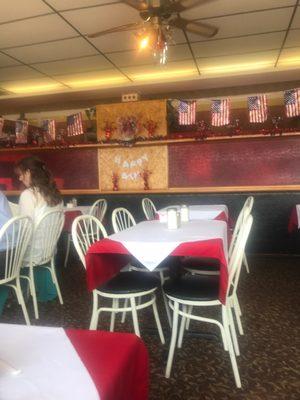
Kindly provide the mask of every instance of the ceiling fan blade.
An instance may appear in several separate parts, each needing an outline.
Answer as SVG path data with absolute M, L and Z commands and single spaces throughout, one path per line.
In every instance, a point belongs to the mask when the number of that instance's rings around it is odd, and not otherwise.
M 200 22 L 195 22 L 184 19 L 180 17 L 178 17 L 174 19 L 169 21 L 170 25 L 183 30 L 203 36 L 208 38 L 212 37 L 217 34 L 217 33 L 219 29 L 217 27 L 207 24 Z
M 189 9 L 196 7 L 205 3 L 214 1 L 216 0 L 175 0 L 174 2 L 170 2 L 170 4 L 168 7 L 168 9 L 172 12 L 182 12 Z
M 117 32 L 127 31 L 141 28 L 144 25 L 141 23 L 131 23 L 129 24 L 121 25 L 116 27 L 105 30 L 104 30 L 90 34 L 87 35 L 88 38 L 95 38 L 104 35 Z
M 146 0 L 122 0 L 122 2 L 134 8 L 139 11 L 144 11 L 148 9 L 148 4 Z

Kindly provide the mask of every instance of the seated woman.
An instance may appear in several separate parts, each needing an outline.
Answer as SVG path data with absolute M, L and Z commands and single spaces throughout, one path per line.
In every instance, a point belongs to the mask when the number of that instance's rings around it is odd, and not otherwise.
M 61 210 L 63 206 L 61 194 L 57 188 L 51 173 L 43 161 L 36 157 L 26 157 L 18 162 L 15 167 L 16 173 L 26 189 L 21 193 L 19 201 L 20 215 L 30 216 L 35 224 L 40 217 L 49 211 L 57 210 Z M 37 295 L 39 301 L 44 301 L 51 300 L 56 297 L 57 293 L 48 270 L 41 268 L 35 267 L 35 279 Z M 30 252 L 32 249 L 32 260 L 35 265 L 39 265 L 43 252 L 40 243 L 38 239 L 33 244 L 33 249 L 28 248 L 25 255 L 24 266 L 29 263 Z M 37 236 L 41 238 L 43 234 L 42 230 Z

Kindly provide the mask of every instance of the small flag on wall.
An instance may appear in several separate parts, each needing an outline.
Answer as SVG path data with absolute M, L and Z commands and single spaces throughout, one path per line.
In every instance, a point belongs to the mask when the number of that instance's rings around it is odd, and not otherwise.
M 196 101 L 179 101 L 178 108 L 178 121 L 179 125 L 191 125 L 195 124 L 196 120 Z
M 80 111 L 79 113 L 68 116 L 67 117 L 67 136 L 75 136 L 83 134 L 83 128 L 82 115 Z
M 300 114 L 300 89 L 298 88 L 299 89 L 294 89 L 288 90 L 284 92 L 284 101 L 286 112 L 286 116 L 288 117 L 292 117 L 299 116 Z
M 261 95 L 252 96 L 248 97 L 248 103 L 249 117 L 250 123 L 261 123 L 266 121 L 267 119 L 268 114 L 267 105 L 267 98 L 265 94 Z
M 212 100 L 211 111 L 212 121 L 212 125 L 215 126 L 221 126 L 228 125 L 229 123 L 229 108 L 230 102 L 229 104 L 229 99 L 215 99 L 217 100 Z
M 51 120 L 50 119 L 46 120 L 43 120 L 42 123 L 42 128 L 45 133 L 46 133 L 44 139 L 46 143 L 48 143 L 55 140 L 55 135 L 56 131 L 55 120 Z

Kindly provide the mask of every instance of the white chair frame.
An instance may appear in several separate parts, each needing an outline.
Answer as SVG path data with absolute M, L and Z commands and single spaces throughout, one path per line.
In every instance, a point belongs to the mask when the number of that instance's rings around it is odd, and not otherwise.
M 64 212 L 59 210 L 55 210 L 53 211 L 49 211 L 40 217 L 36 224 L 33 232 L 30 259 L 28 267 L 29 269 L 29 276 L 21 275 L 21 278 L 28 280 L 29 284 L 30 293 L 32 297 L 33 301 L 35 318 L 38 319 L 39 315 L 34 278 L 34 268 L 37 266 L 42 267 L 49 270 L 53 282 L 56 288 L 60 304 L 63 304 L 63 301 L 55 270 L 55 261 L 54 261 L 57 243 L 62 231 L 64 223 Z M 40 247 L 42 251 L 41 257 L 38 261 L 38 265 L 33 259 L 34 244 L 36 240 L 41 240 Z M 42 238 L 40 235 L 41 229 L 43 233 Z M 50 263 L 50 266 L 45 265 Z
M 136 225 L 136 222 L 134 218 L 130 212 L 125 208 L 120 207 L 113 210 L 112 215 L 112 224 L 114 232 L 117 233 L 121 231 L 129 228 L 132 226 Z
M 138 320 L 137 311 L 147 307 L 152 306 L 155 319 L 160 339 L 164 345 L 165 341 L 161 325 L 157 309 L 155 293 L 156 289 L 153 289 L 132 294 L 111 294 L 94 288 L 93 293 L 93 310 L 89 330 L 96 330 L 98 325 L 99 315 L 103 312 L 111 312 L 110 331 L 114 332 L 115 317 L 117 313 L 122 313 L 131 312 L 133 321 L 134 331 L 137 336 L 140 336 L 140 332 Z M 85 254 L 92 243 L 108 236 L 104 227 L 98 219 L 89 215 L 76 217 L 72 225 L 72 239 L 81 261 L 86 270 Z M 112 307 L 99 307 L 98 304 L 99 297 L 107 298 L 112 300 Z M 150 301 L 149 299 L 142 303 L 137 304 L 136 300 L 146 296 L 150 297 Z M 124 299 L 124 307 L 119 307 L 119 300 Z M 126 306 L 128 301 L 130 301 L 130 306 Z
M 232 288 L 237 284 L 242 263 L 243 254 L 247 239 L 249 235 L 253 220 L 252 216 L 249 215 L 239 232 L 228 267 L 229 277 L 229 282 L 227 290 L 225 306 L 219 300 L 201 301 L 189 301 L 167 295 L 171 309 L 173 310 L 173 315 L 172 334 L 165 376 L 169 379 L 171 372 L 177 338 L 178 337 L 178 348 L 182 347 L 183 336 L 187 321 L 191 319 L 198 321 L 211 323 L 219 327 L 225 351 L 229 351 L 230 360 L 237 388 L 241 388 L 241 382 L 235 355 L 239 352 L 235 328 L 233 323 L 232 308 L 230 303 L 230 299 Z M 222 316 L 221 321 L 214 319 L 192 314 L 193 307 L 201 308 L 202 307 L 218 306 L 221 310 Z M 180 315 L 182 317 L 180 329 L 178 334 L 178 321 Z
M 101 221 L 102 223 L 107 210 L 107 201 L 104 199 L 98 199 L 91 207 L 89 211 L 89 215 L 91 215 L 99 219 L 100 223 Z
M 145 215 L 147 220 L 151 220 L 155 219 L 155 216 L 157 211 L 155 206 L 153 202 L 148 198 L 143 198 L 142 201 L 142 205 L 143 211 Z
M 4 225 L 0 230 L 0 239 L 5 245 L 6 250 L 4 250 L 5 254 L 5 263 L 4 278 L 0 279 L 0 285 L 5 285 L 11 287 L 16 294 L 18 302 L 21 305 L 25 320 L 27 325 L 30 325 L 30 321 L 24 300 L 20 283 L 20 271 L 25 253 L 29 243 L 31 241 L 33 230 L 33 223 L 30 217 L 25 216 L 21 217 L 14 217 L 4 224 Z
M 19 216 L 20 210 L 19 205 L 15 203 L 8 201 L 9 206 L 13 217 L 15 217 Z

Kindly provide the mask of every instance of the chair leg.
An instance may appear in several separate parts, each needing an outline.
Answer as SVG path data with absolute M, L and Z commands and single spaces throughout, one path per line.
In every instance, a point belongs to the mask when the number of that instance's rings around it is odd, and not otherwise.
M 126 311 L 123 311 L 122 316 L 121 323 L 124 323 L 126 318 Z M 128 304 L 128 300 L 127 297 L 124 301 L 124 308 L 127 308 Z
M 165 373 L 165 377 L 168 378 L 170 377 L 173 361 L 176 343 L 177 334 L 178 326 L 178 316 L 179 316 L 178 312 L 179 308 L 179 304 L 176 302 L 174 303 L 173 318 L 172 329 L 172 333 L 169 351 L 166 369 Z
M 236 356 L 239 356 L 240 354 L 239 346 L 237 338 L 236 331 L 235 327 L 232 313 L 232 309 L 230 305 L 228 305 L 227 309 L 228 313 L 228 317 L 230 330 L 233 343 L 234 349 Z
M 191 319 L 189 317 L 186 322 L 186 330 L 190 329 L 189 328 Z M 189 306 L 188 307 L 188 314 L 191 314 L 193 309 L 193 306 L 191 305 Z
M 51 262 L 51 269 L 50 269 L 53 282 L 55 284 L 59 300 L 59 301 L 62 306 L 63 302 L 63 301 L 60 289 L 57 278 L 55 268 L 54 260 L 52 257 Z
M 171 318 L 170 308 L 168 304 L 168 300 L 167 300 L 166 296 L 162 290 L 162 294 L 165 307 L 168 321 L 170 327 L 172 327 L 172 323 Z
M 187 317 L 184 317 L 182 316 L 180 327 L 178 339 L 178 342 L 177 347 L 180 348 L 182 347 L 182 344 L 184 332 L 186 325 L 187 321 Z M 185 305 L 183 305 L 183 312 L 187 313 L 188 307 Z M 188 319 L 190 319 L 189 317 Z
M 233 299 L 233 303 L 232 304 L 234 312 L 235 317 L 237 322 L 238 330 L 240 335 L 244 335 L 244 333 L 242 325 L 240 316 L 241 314 L 237 297 L 236 295 Z
M 165 340 L 162 328 L 160 321 L 158 312 L 157 307 L 156 300 L 156 296 L 154 295 L 155 300 L 153 304 L 152 303 L 153 311 L 154 315 L 158 331 L 160 339 L 162 344 L 165 344 Z
M 18 301 L 22 308 L 23 313 L 26 323 L 26 325 L 30 326 L 30 322 L 26 307 L 23 296 L 21 287 L 19 278 L 17 278 L 16 281 L 16 293 L 18 300 Z
M 237 364 L 235 355 L 231 339 L 228 320 L 226 306 L 222 305 L 222 315 L 223 325 L 225 332 L 229 353 L 231 363 L 236 385 L 239 388 L 241 388 L 241 382 Z
M 115 320 L 116 312 L 112 311 L 111 314 L 110 328 L 110 332 L 113 332 L 114 330 Z M 118 308 L 119 304 L 118 299 L 113 299 L 112 301 L 112 305 L 113 309 L 114 309 Z
M 248 263 L 247 258 L 245 253 L 244 252 L 243 259 L 243 264 L 245 265 L 247 273 L 249 274 L 250 272 Z
M 29 267 L 29 282 L 30 292 L 32 296 L 34 309 L 35 318 L 38 319 L 39 319 L 39 314 L 37 300 L 35 287 L 34 276 L 34 272 L 32 267 Z
M 135 298 L 133 297 L 130 298 L 130 299 L 132 315 L 133 322 L 135 334 L 139 337 L 140 337 L 140 333 L 138 321 L 136 306 Z
M 65 269 L 67 266 L 69 256 L 70 248 L 71 239 L 71 235 L 72 234 L 68 233 L 67 238 L 67 245 L 64 264 Z
M 90 325 L 89 329 L 91 330 L 95 330 L 97 329 L 98 321 L 98 295 L 94 289 L 93 294 L 93 302 L 92 315 L 90 323 Z

